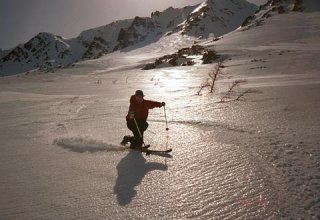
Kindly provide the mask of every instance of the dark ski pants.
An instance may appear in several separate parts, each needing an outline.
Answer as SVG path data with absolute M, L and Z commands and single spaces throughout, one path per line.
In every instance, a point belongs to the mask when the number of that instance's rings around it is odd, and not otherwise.
M 127 126 L 133 133 L 134 137 L 134 141 L 130 143 L 132 144 L 130 145 L 134 145 L 138 147 L 142 146 L 143 140 L 143 135 L 145 131 L 146 131 L 148 127 L 148 123 L 145 121 L 137 120 L 137 123 L 142 137 L 140 137 L 140 135 L 136 125 L 134 121 L 135 120 L 129 120 L 131 121 L 127 121 Z

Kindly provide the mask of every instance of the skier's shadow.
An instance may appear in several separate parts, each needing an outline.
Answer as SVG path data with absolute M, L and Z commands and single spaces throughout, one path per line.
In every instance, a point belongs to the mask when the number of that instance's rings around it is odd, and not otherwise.
M 137 193 L 135 189 L 136 186 L 139 185 L 142 180 L 147 173 L 154 170 L 167 170 L 168 166 L 162 163 L 148 162 L 146 160 L 143 156 L 141 152 L 135 151 L 130 151 L 127 156 L 122 159 L 117 166 L 118 175 L 114 189 L 114 193 L 116 194 L 119 205 L 124 206 L 130 203 Z

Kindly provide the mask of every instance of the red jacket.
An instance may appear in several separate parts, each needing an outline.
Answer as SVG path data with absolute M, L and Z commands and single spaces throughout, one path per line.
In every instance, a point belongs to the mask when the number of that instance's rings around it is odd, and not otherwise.
M 134 112 L 136 120 L 142 120 L 146 121 L 148 116 L 149 110 L 150 109 L 152 109 L 156 107 L 160 107 L 163 105 L 159 102 L 157 102 L 149 100 L 144 100 L 142 101 L 144 102 L 140 103 L 136 100 L 135 95 L 132 95 L 130 99 L 130 104 L 128 114 L 127 113 L 126 119 L 127 121 L 132 120 L 134 120 L 130 118 L 130 112 Z

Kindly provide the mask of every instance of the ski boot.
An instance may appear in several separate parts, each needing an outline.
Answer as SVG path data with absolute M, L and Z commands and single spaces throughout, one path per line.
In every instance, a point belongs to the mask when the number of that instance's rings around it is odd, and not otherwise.
M 134 137 L 127 135 L 128 136 L 124 136 L 123 139 L 120 144 L 124 146 L 128 143 L 130 142 L 131 143 L 132 142 Z
M 139 138 L 134 138 L 133 136 L 133 140 L 131 142 L 130 148 L 135 149 L 139 149 L 143 150 L 141 149 L 146 149 L 150 147 L 150 145 L 145 145 L 143 141 L 143 139 Z

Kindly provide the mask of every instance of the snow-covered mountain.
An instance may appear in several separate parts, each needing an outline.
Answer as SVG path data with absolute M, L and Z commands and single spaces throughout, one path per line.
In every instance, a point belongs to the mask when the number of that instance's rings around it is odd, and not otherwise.
M 247 2 L 242 0 L 231 0 L 227 1 L 223 0 L 208 0 L 195 9 L 182 24 L 177 27 L 177 31 L 178 30 L 182 31 L 182 34 L 185 34 L 199 37 L 203 37 L 207 38 L 210 34 L 218 37 L 229 32 L 234 30 L 240 26 L 242 22 L 246 19 L 248 15 L 254 14 L 257 9 L 256 5 Z
M 72 39 L 68 39 L 49 33 L 40 33 L 24 44 L 19 45 L 0 57 L 0 75 L 8 75 L 27 71 L 39 68 L 46 70 L 56 67 L 62 67 L 84 59 L 93 59 L 98 58 L 105 54 L 118 50 L 143 42 L 146 44 L 156 41 L 161 37 L 174 32 L 199 37 L 207 37 L 211 34 L 217 37 L 229 32 L 240 26 L 244 19 L 253 14 L 258 7 L 243 0 L 209 0 L 199 5 L 193 6 L 189 6 L 179 9 L 171 7 L 161 12 L 157 11 L 152 13 L 150 17 L 137 17 L 130 19 L 113 22 L 105 26 L 95 28 L 84 31 L 77 37 Z
M 247 26 L 247 28 L 250 28 L 254 26 L 258 26 L 262 25 L 265 21 L 267 19 L 277 14 L 283 14 L 293 12 L 308 12 L 319 11 L 320 9 L 320 2 L 315 0 L 270 0 L 265 4 L 260 6 L 259 10 L 253 15 L 246 18 L 243 23 L 242 26 Z
M 21 44 L 16 47 L 10 51 L 8 51 L 6 55 L 1 58 L 1 62 L 2 62 L 4 66 L 3 68 L 8 69 L 7 71 L 12 72 L 9 70 L 15 70 L 16 65 L 20 65 L 19 66 L 20 71 L 25 71 L 33 68 L 37 68 L 45 64 L 66 64 L 74 61 L 71 50 L 70 51 L 70 46 L 62 37 L 58 36 L 48 33 L 40 33 L 24 44 Z

